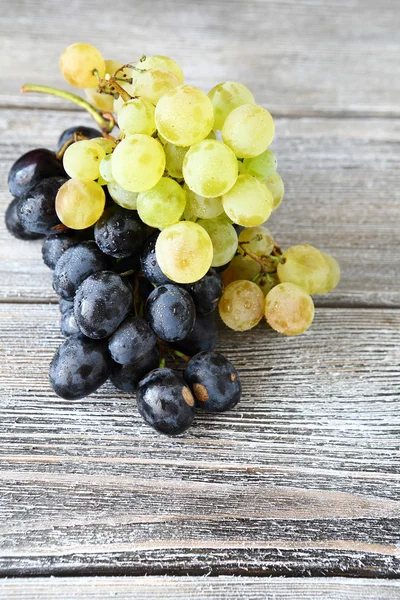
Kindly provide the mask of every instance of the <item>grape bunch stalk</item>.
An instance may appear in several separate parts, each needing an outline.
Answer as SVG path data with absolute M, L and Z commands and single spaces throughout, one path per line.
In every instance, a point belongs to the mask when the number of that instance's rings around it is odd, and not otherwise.
M 241 398 L 241 380 L 234 366 L 215 348 L 217 340 L 216 308 L 224 324 L 238 332 L 253 328 L 264 318 L 277 333 L 294 336 L 308 330 L 314 315 L 313 294 L 324 294 L 334 289 L 340 280 L 340 267 L 334 258 L 307 244 L 282 250 L 264 223 L 283 201 L 284 189 L 275 154 L 270 150 L 276 128 L 268 110 L 256 104 L 252 92 L 240 82 L 228 81 L 216 85 L 208 94 L 185 83 L 181 67 L 166 56 L 149 56 L 126 64 L 104 59 L 100 51 L 88 44 L 78 43 L 67 47 L 60 58 L 61 73 L 72 86 L 83 89 L 87 99 L 66 91 L 34 84 L 24 85 L 21 91 L 47 93 L 67 99 L 89 112 L 99 127 L 74 126 L 61 133 L 56 152 L 41 147 L 27 152 L 12 165 L 7 183 L 14 198 L 6 211 L 6 225 L 12 235 L 23 240 L 43 238 L 42 258 L 53 273 L 53 286 L 60 299 L 61 331 L 65 338 L 50 364 L 50 382 L 54 391 L 65 400 L 76 400 L 95 392 L 108 378 L 120 390 L 136 393 L 138 410 L 147 424 L 163 434 L 174 435 L 184 432 L 194 420 L 195 408 L 216 412 L 233 408 Z M 186 362 L 183 372 L 165 366 L 168 357 Z

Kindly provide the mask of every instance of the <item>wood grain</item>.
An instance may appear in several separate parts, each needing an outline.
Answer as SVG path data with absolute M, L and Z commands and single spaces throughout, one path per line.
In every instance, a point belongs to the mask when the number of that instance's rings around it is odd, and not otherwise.
M 56 326 L 58 316 L 56 306 L 1 304 L 0 309 L 2 348 L 0 381 L 1 413 L 0 501 L 3 519 L 0 528 L 0 575 L 99 574 L 271 574 L 354 575 L 370 577 L 400 575 L 399 526 L 399 401 L 400 312 L 395 310 L 319 309 L 313 330 L 299 339 L 281 338 L 263 326 L 246 334 L 234 334 L 221 327 L 219 347 L 240 369 L 245 396 L 237 409 L 217 416 L 200 414 L 189 433 L 174 440 L 157 435 L 140 421 L 132 396 L 116 392 L 110 384 L 91 397 L 71 404 L 53 395 L 47 383 L 47 365 L 60 339 Z M 29 343 L 21 344 L 20 331 Z
M 64 599 L 95 600 L 106 600 L 118 598 L 125 600 L 227 600 L 304 600 L 396 600 L 400 599 L 400 583 L 392 581 L 378 581 L 337 578 L 320 578 L 306 579 L 294 578 L 286 579 L 280 578 L 262 579 L 219 576 L 215 578 L 195 577 L 174 578 L 168 577 L 153 577 L 100 577 L 62 578 L 6 579 L 0 580 L 0 600 L 60 600 Z

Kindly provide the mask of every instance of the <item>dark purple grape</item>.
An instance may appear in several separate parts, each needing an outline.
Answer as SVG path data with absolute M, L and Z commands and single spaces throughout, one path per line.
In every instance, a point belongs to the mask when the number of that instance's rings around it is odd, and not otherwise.
M 21 222 L 26 229 L 40 234 L 50 235 L 55 233 L 54 227 L 61 224 L 55 209 L 55 200 L 59 189 L 67 179 L 63 177 L 51 177 L 45 179 L 40 182 L 21 199 L 18 205 L 18 215 Z
M 193 299 L 195 304 L 197 313 L 205 315 L 210 313 L 215 310 L 222 295 L 222 291 L 223 287 L 220 279 L 214 269 L 210 269 L 206 275 L 198 281 L 191 284 L 184 285 L 184 288 L 189 292 Z
M 99 247 L 105 254 L 110 255 L 116 258 L 123 258 L 129 256 L 140 249 L 147 236 L 147 227 L 141 220 L 136 211 L 126 209 L 119 206 L 115 204 L 107 208 L 95 226 L 95 240 Z
M 141 359 L 144 355 L 148 354 L 156 344 L 157 339 L 154 333 L 145 319 L 134 316 L 128 316 L 121 324 L 112 335 L 109 340 L 109 349 L 112 357 L 115 362 L 122 364 L 134 363 Z
M 42 249 L 42 257 L 44 262 L 50 269 L 54 269 L 58 260 L 65 251 L 79 242 L 79 241 L 75 235 L 69 232 L 67 233 L 61 233 L 47 236 L 43 242 Z
M 66 177 L 66 174 L 61 163 L 56 157 L 55 153 L 43 148 L 39 148 L 28 152 L 21 156 L 12 166 L 9 172 L 8 179 L 8 183 L 9 189 L 12 195 L 20 198 L 25 195 L 40 182 L 44 179 L 55 176 L 62 176 Z
M 135 392 L 141 379 L 151 371 L 159 366 L 160 358 L 160 352 L 157 345 L 156 345 L 136 363 L 122 365 L 113 361 L 110 377 L 111 381 L 118 389 L 129 392 Z
M 65 300 L 67 299 L 60 298 L 59 301 L 59 309 L 61 314 L 63 314 L 70 309 L 73 309 L 73 301 Z
M 138 409 L 146 423 L 157 431 L 169 435 L 177 435 L 183 432 L 192 424 L 194 417 L 194 397 L 183 379 L 170 369 L 164 368 L 159 368 L 152 371 L 141 380 L 137 389 L 137 403 Z
M 8 230 L 11 235 L 18 239 L 23 240 L 34 240 L 43 237 L 41 234 L 35 233 L 27 230 L 22 224 L 19 218 L 18 211 L 18 204 L 20 200 L 18 198 L 14 198 L 8 206 L 5 215 L 5 223 Z
M 94 128 L 82 125 L 78 125 L 69 128 L 63 131 L 58 140 L 57 147 L 58 153 L 64 145 L 68 140 L 74 140 L 74 133 L 80 134 L 87 139 L 91 139 L 99 137 L 102 137 L 102 132 Z
M 196 314 L 195 323 L 193 329 L 184 339 L 171 344 L 171 347 L 189 356 L 192 356 L 200 352 L 214 350 L 217 342 L 217 328 L 212 314 L 204 315 Z
M 167 342 L 173 342 L 184 339 L 190 332 L 194 326 L 195 318 L 195 307 L 192 299 L 189 293 L 184 289 L 172 284 L 165 284 L 154 289 L 149 296 L 146 303 L 146 316 L 150 326 L 158 337 Z
M 221 353 L 215 352 L 201 352 L 193 357 L 189 362 L 184 373 L 184 378 L 191 389 L 195 397 L 197 406 L 203 409 L 213 412 L 218 412 L 227 410 L 234 407 L 240 401 L 242 388 L 239 376 L 235 368 Z
M 61 332 L 64 337 L 68 337 L 72 335 L 76 335 L 81 333 L 75 318 L 73 308 L 73 304 L 72 307 L 67 310 L 63 313 L 61 317 L 60 328 Z
M 140 258 L 142 271 L 146 278 L 154 285 L 159 285 L 169 283 L 174 283 L 161 271 L 156 258 L 155 247 L 159 232 L 157 232 L 149 237 L 143 245 Z

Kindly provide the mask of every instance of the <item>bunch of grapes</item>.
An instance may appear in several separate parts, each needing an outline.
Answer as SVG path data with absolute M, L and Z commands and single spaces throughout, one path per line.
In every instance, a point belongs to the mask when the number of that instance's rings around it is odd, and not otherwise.
M 236 405 L 241 395 L 240 377 L 231 362 L 214 350 L 217 338 L 214 312 L 217 307 L 224 323 L 233 330 L 244 331 L 256 326 L 264 316 L 270 327 L 287 336 L 306 332 L 315 315 L 311 294 L 323 294 L 336 287 L 341 273 L 336 259 L 304 244 L 282 251 L 264 224 L 282 201 L 285 189 L 277 170 L 277 158 L 269 148 L 274 136 L 274 121 L 267 110 L 257 105 L 250 90 L 240 83 L 229 81 L 216 85 L 208 94 L 184 83 L 183 72 L 176 62 L 165 56 L 142 57 L 137 63 L 124 64 L 104 59 L 95 47 L 80 43 L 68 47 L 61 56 L 60 69 L 68 83 L 84 89 L 90 103 L 73 94 L 37 85 L 26 85 L 22 90 L 52 93 L 70 99 L 90 112 L 102 129 L 78 126 L 62 132 L 56 152 L 39 148 L 21 156 L 10 169 L 9 188 L 14 197 L 6 213 L 7 228 L 19 239 L 33 239 L 43 236 L 43 260 L 53 271 L 53 286 L 60 298 L 61 330 L 66 338 L 50 364 L 50 383 L 57 394 L 66 399 L 79 399 L 97 390 L 108 378 L 121 390 L 136 392 L 138 408 L 145 421 L 158 431 L 172 435 L 185 431 L 193 421 L 195 406 L 212 411 L 224 411 Z M 183 376 L 164 366 L 168 353 L 187 361 Z

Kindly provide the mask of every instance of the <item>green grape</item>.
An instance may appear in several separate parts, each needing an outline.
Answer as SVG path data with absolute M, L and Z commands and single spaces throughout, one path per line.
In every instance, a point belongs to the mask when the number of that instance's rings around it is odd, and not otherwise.
M 222 130 L 222 127 L 228 115 L 236 108 L 245 104 L 253 104 L 255 103 L 253 95 L 247 87 L 238 82 L 230 81 L 226 81 L 215 86 L 208 94 L 214 109 L 214 130 Z
M 267 149 L 261 154 L 255 157 L 251 158 L 245 158 L 243 162 L 246 172 L 251 175 L 259 178 L 264 180 L 268 178 L 275 173 L 277 166 L 277 160 L 275 154 L 271 150 Z
M 207 272 L 211 266 L 213 255 L 213 248 L 211 240 L 205 229 L 196 223 L 188 221 L 181 221 L 164 229 L 163 229 L 157 239 L 156 246 L 156 257 L 160 267 L 164 274 L 172 280 L 178 283 L 192 283 L 202 278 Z
M 136 78 L 134 87 L 135 91 L 135 96 L 143 97 L 149 100 L 153 105 L 157 105 L 161 97 L 165 95 L 166 93 L 180 85 L 180 79 L 173 73 L 168 71 L 157 69 L 152 69 L 138 74 Z
M 191 191 L 189 187 L 185 183 L 184 188 L 187 194 L 187 207 L 191 214 L 197 217 L 197 218 L 210 219 L 217 217 L 223 213 L 223 209 L 222 202 L 220 197 L 210 198 L 201 196 Z
M 186 201 L 186 193 L 176 181 L 167 177 L 162 177 L 158 183 L 152 188 L 146 191 L 140 192 L 137 199 L 137 208 L 139 216 L 144 223 L 152 227 L 162 229 L 178 222 L 184 212 Z
M 321 286 L 318 290 L 313 293 L 318 294 L 324 294 L 329 292 L 336 288 L 340 280 L 341 275 L 341 271 L 340 266 L 337 260 L 333 256 L 328 254 L 322 253 L 328 265 L 329 269 L 329 274 L 325 284 Z
M 81 140 L 70 145 L 65 152 L 63 158 L 63 165 L 66 172 L 71 178 L 79 179 L 82 181 L 93 181 L 99 177 L 100 173 L 99 169 L 100 163 L 105 156 L 105 151 L 99 144 L 90 140 Z
M 76 179 L 68 179 L 60 188 L 57 194 L 55 205 L 57 216 L 63 224 L 72 229 L 79 230 L 85 229 L 95 224 L 103 213 L 105 205 L 105 194 L 101 186 L 97 183 L 93 181 L 83 181 Z
M 147 70 L 152 69 L 159 69 L 167 71 L 174 73 L 179 80 L 180 85 L 184 83 L 184 75 L 182 70 L 180 66 L 172 59 L 168 57 L 160 55 L 153 55 L 155 56 L 146 57 L 144 61 L 139 61 L 135 66 L 139 69 Z
M 107 187 L 111 197 L 116 203 L 124 208 L 131 210 L 137 210 L 137 201 L 138 193 L 129 191 L 121 187 L 115 182 L 110 182 Z
M 156 129 L 154 117 L 155 107 L 147 98 L 143 97 L 134 98 L 123 104 L 118 113 L 118 125 L 121 131 L 126 134 L 143 134 L 152 135 Z
M 114 182 L 114 179 L 112 174 L 111 155 L 106 155 L 100 163 L 100 167 L 99 168 L 100 172 L 100 176 L 105 183 L 110 183 Z
M 285 262 L 278 264 L 277 273 L 280 281 L 293 283 L 305 290 L 309 294 L 318 293 L 318 290 L 326 286 L 329 275 L 330 269 L 328 264 L 322 253 L 317 249 L 307 244 L 294 246 L 284 251 L 282 257 Z
M 197 143 L 188 150 L 183 163 L 183 173 L 186 183 L 191 190 L 197 194 L 204 197 L 216 197 L 220 196 L 232 188 L 237 178 L 238 173 L 238 169 L 236 157 L 230 149 L 220 141 L 207 139 Z
M 273 210 L 276 210 L 281 203 L 283 199 L 284 195 L 284 185 L 282 180 L 279 174 L 276 172 L 267 179 L 264 182 L 270 191 L 272 195 L 273 199 Z
M 272 251 L 274 247 L 274 240 L 270 231 L 264 226 L 258 225 L 260 226 L 246 228 L 240 232 L 239 239 L 239 243 L 244 245 L 242 248 L 244 252 L 248 252 L 259 258 L 268 256 Z M 246 260 L 250 260 L 254 262 L 250 256 L 246 256 Z
M 236 253 L 238 245 L 238 239 L 236 231 L 233 226 L 224 220 L 218 218 L 212 219 L 201 219 L 196 223 L 201 226 L 206 230 L 210 237 L 213 245 L 213 254 L 212 267 L 222 266 L 230 261 Z
M 134 192 L 144 191 L 154 187 L 161 178 L 164 172 L 165 166 L 165 154 L 161 145 L 158 141 L 147 135 L 141 134 L 129 135 L 119 143 L 112 154 L 112 173 L 115 180 L 120 186 L 127 190 Z
M 157 129 L 162 136 L 168 141 L 176 145 L 185 147 L 190 146 L 206 138 L 212 129 L 214 117 L 212 104 L 208 97 L 199 89 L 191 86 L 182 85 L 171 90 L 164 95 L 156 106 L 155 117 Z
M 262 318 L 264 313 L 264 296 L 261 290 L 255 283 L 245 280 L 237 280 L 228 285 L 225 289 L 219 304 L 219 314 L 224 323 L 230 328 L 236 331 L 246 331 L 256 326 Z
M 186 204 L 184 212 L 181 218 L 181 220 L 196 222 L 198 219 L 198 217 L 191 212 L 191 209 L 187 201 Z
M 100 93 L 98 90 L 98 84 L 94 87 L 84 89 L 86 96 L 90 103 L 100 110 L 106 112 L 112 112 L 114 105 L 114 97 L 109 93 L 104 92 Z M 122 63 L 112 60 L 105 60 L 105 74 L 113 75 L 122 65 Z M 107 92 L 113 92 L 111 85 L 106 85 L 104 89 Z M 118 76 L 122 76 L 119 73 Z
M 262 276 L 258 279 L 257 280 L 257 284 L 260 288 L 265 298 L 271 289 L 280 283 L 278 277 L 276 273 L 270 273 Z
M 281 283 L 270 290 L 265 299 L 265 317 L 267 322 L 275 331 L 288 336 L 301 334 L 309 328 L 313 320 L 314 314 L 314 305 L 311 296 L 300 287 L 292 283 Z
M 166 169 L 169 175 L 175 178 L 182 179 L 183 177 L 182 171 L 183 161 L 187 151 L 189 149 L 186 147 L 177 146 L 166 141 L 164 145 L 164 150 L 166 157 Z
M 100 145 L 103 149 L 104 150 L 106 155 L 111 154 L 113 150 L 116 146 L 116 142 L 112 139 L 107 138 L 103 137 L 98 137 L 96 138 L 92 138 L 91 141 L 96 143 Z
M 238 255 L 234 256 L 229 265 L 222 273 L 222 279 L 225 287 L 234 281 L 241 280 L 247 280 L 251 281 L 261 272 L 261 265 L 253 260 L 249 260 L 239 253 Z
M 223 141 L 233 150 L 237 157 L 242 158 L 249 158 L 257 156 L 263 153 L 272 142 L 274 135 L 274 122 L 272 117 L 268 111 L 260 106 L 253 104 L 244 104 L 231 112 L 226 119 L 223 125 L 222 132 Z
M 259 225 L 266 221 L 271 214 L 273 204 L 272 195 L 264 183 L 258 179 L 246 174 L 238 175 L 236 183 L 229 191 L 222 196 L 222 201 L 225 212 L 231 218 L 233 222 L 246 227 L 250 227 Z
M 93 71 L 97 72 L 100 78 L 104 77 L 106 68 L 104 59 L 99 51 L 93 45 L 82 43 L 76 43 L 67 47 L 62 54 L 60 58 L 60 70 L 65 79 L 73 86 L 81 88 L 90 88 L 98 85 L 98 79 L 96 75 Z

